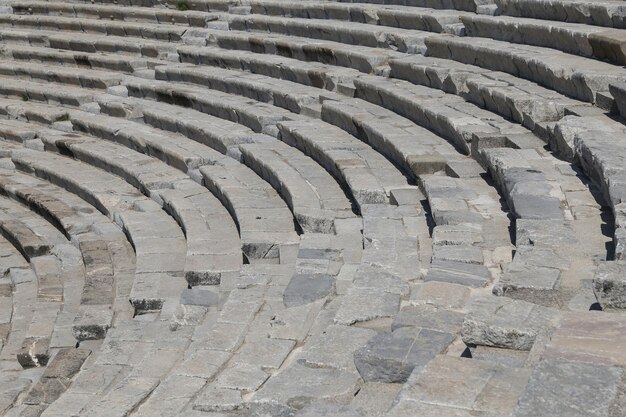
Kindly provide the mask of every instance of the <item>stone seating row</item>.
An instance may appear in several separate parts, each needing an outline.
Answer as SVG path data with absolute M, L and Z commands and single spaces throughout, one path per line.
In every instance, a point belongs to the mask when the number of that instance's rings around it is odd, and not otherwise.
M 626 28 L 626 14 L 623 5 L 620 1 L 606 0 L 608 1 L 586 0 L 495 0 L 500 14 L 505 15 L 578 23 L 608 27 L 621 28 Z
M 215 20 L 216 15 L 203 12 L 189 12 L 177 10 L 171 10 L 160 8 L 135 8 L 112 5 L 100 5 L 73 3 L 57 3 L 49 1 L 11 1 L 5 4 L 11 7 L 15 15 L 33 15 L 66 16 L 93 19 L 104 19 L 112 21 L 126 21 L 131 22 L 177 24 L 195 27 L 206 27 L 207 22 Z

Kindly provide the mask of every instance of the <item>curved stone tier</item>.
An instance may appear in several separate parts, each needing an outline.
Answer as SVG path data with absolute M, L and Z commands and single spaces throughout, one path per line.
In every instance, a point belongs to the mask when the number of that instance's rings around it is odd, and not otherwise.
M 151 417 L 460 416 L 526 417 L 530 416 L 619 417 L 626 407 L 626 111 L 624 3 L 616 0 L 70 0 L 0 0 L 0 414 L 10 417 Z

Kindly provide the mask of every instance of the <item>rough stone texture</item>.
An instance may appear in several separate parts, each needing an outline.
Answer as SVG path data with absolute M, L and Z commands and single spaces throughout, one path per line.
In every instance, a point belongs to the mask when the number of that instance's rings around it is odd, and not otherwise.
M 0 415 L 9 417 L 124 416 L 294 417 L 299 416 L 426 417 L 583 416 L 622 417 L 626 408 L 624 259 L 626 255 L 626 139 L 624 79 L 626 12 L 619 2 L 575 0 L 250 1 L 246 0 L 77 2 L 10 0 L 0 4 Z
M 538 336 L 548 331 L 558 317 L 557 311 L 526 302 L 493 297 L 484 299 L 478 298 L 473 301 L 469 309 L 469 313 L 463 322 L 462 336 L 465 343 L 471 345 L 481 345 L 522 350 L 530 350 Z
M 404 412 L 414 409 L 434 416 L 483 414 L 488 415 L 510 415 L 530 376 L 530 370 L 511 368 L 495 363 L 481 360 L 438 356 L 422 370 L 416 373 L 408 385 L 407 389 L 400 394 L 398 403 L 391 411 L 390 415 L 399 416 Z
M 407 327 L 400 327 L 392 332 L 378 335 L 369 340 L 365 347 L 355 352 L 354 357 L 355 364 L 361 376 L 365 381 L 390 382 L 405 382 L 414 368 L 423 366 L 434 357 L 445 350 L 454 338 L 451 334 L 433 330 Z
M 594 293 L 598 301 L 603 308 L 608 309 L 615 308 L 620 309 L 626 308 L 626 265 L 613 262 L 604 262 L 598 268 L 593 279 L 593 287 Z
M 324 297 L 330 294 L 334 280 L 331 276 L 324 274 L 313 274 L 297 273 L 292 279 L 286 289 L 283 297 L 286 306 L 296 306 L 314 301 Z
M 433 281 L 464 285 L 473 288 L 482 287 L 486 285 L 490 279 L 490 275 L 488 270 L 485 266 L 468 264 L 464 262 L 446 261 L 434 261 L 424 281 L 429 282 Z
M 527 387 L 512 415 L 516 417 L 543 415 L 594 416 L 608 416 L 611 404 L 615 399 L 623 370 L 619 368 L 599 365 L 595 365 L 551 359 L 541 361 L 533 371 Z

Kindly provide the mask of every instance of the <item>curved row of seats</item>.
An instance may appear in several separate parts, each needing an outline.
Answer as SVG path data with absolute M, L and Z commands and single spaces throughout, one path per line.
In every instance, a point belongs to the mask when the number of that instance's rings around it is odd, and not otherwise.
M 296 4 L 281 1 L 191 0 L 162 5 L 151 1 L 72 3 L 11 1 L 1 17 L 0 114 L 12 120 L 0 121 L 3 149 L 9 177 L 30 178 L 81 200 L 133 244 L 137 264 L 125 277 L 127 291 L 114 300 L 130 298 L 137 316 L 113 319 L 103 341 L 82 341 L 78 361 L 91 356 L 78 373 L 64 374 L 68 389 L 48 402 L 31 399 L 54 379 L 47 369 L 23 401 L 9 389 L 13 416 L 33 410 L 45 416 L 76 415 L 353 415 L 463 412 L 523 416 L 554 413 L 566 406 L 573 414 L 610 416 L 619 406 L 622 361 L 610 346 L 620 346 L 620 313 L 586 313 L 597 301 L 607 309 L 620 307 L 619 288 L 623 251 L 623 143 L 623 127 L 618 117 L 622 71 L 621 32 L 592 25 L 619 27 L 620 9 L 610 2 L 558 0 L 526 2 L 456 1 L 307 1 Z M 16 188 L 8 195 L 64 231 L 67 227 Z M 593 378 L 572 381 L 579 375 L 596 375 L 607 384 L 601 396 L 586 395 L 564 401 L 572 383 L 584 393 L 599 392 Z M 579 24 L 549 22 L 566 3 L 581 3 L 581 16 L 567 18 Z M 88 282 L 90 250 L 100 253 L 97 245 L 79 244 Z M 607 346 L 576 345 L 578 338 L 607 341 Z M 528 16 L 515 24 L 501 12 Z M 599 20 L 592 9 L 610 13 L 612 20 Z M 462 382 L 469 378 L 481 380 L 474 390 Z M 572 337 L 574 322 L 589 323 Z M 552 378 L 558 380 L 555 390 L 542 389 Z M 55 351 L 50 364 L 66 359 Z

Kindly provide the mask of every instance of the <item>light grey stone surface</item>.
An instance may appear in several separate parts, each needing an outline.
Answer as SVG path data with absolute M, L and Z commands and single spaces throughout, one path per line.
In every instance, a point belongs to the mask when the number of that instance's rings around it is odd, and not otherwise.
M 474 300 L 469 308 L 469 313 L 465 319 L 461 333 L 465 343 L 469 345 L 481 345 L 522 350 L 530 350 L 538 336 L 548 331 L 558 317 L 558 312 L 554 310 L 523 301 L 512 300 L 502 297 L 493 297 L 483 299 L 479 298 Z
M 14 0 L 0 4 L 0 380 L 0 414 L 10 417 L 121 416 L 402 416 L 621 415 L 625 402 L 621 268 L 626 245 L 626 129 L 623 122 L 624 9 L 614 2 L 578 0 L 455 0 L 283 2 L 279 0 L 139 1 L 73 3 Z
M 519 403 L 513 412 L 513 416 L 527 416 L 543 414 L 582 416 L 607 416 L 618 392 L 622 372 L 620 368 L 551 359 L 540 362 L 534 370 Z

